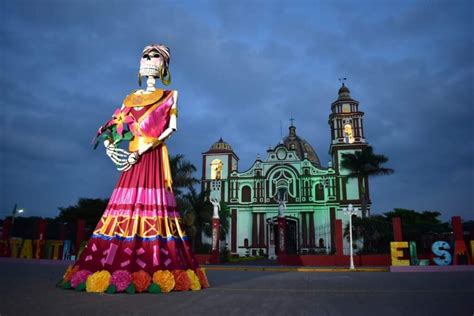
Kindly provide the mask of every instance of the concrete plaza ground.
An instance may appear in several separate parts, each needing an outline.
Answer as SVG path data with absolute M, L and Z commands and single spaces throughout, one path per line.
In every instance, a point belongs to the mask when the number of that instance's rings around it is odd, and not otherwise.
M 209 267 L 208 274 L 212 288 L 196 292 L 179 292 L 167 294 L 113 294 L 92 294 L 55 288 L 55 283 L 62 275 L 66 266 L 62 264 L 47 264 L 36 261 L 2 260 L 0 264 L 0 315 L 145 315 L 253 315 L 403 315 L 474 315 L 474 272 L 434 273 L 345 272 L 309 272 L 262 270 L 256 267 L 250 270 L 235 268 L 231 270 L 218 267 Z

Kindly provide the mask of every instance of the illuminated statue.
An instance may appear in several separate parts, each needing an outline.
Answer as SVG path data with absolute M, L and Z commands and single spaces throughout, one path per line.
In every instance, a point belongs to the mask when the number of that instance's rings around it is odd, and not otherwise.
M 288 193 L 286 189 L 282 188 L 283 189 L 279 189 L 277 194 L 274 198 L 274 199 L 278 204 L 278 216 L 279 218 L 283 218 L 285 217 L 284 213 L 286 209 L 286 203 L 288 200 Z
M 211 164 L 211 178 L 214 180 L 220 180 L 222 176 L 222 171 L 223 165 L 222 161 L 218 159 L 214 159 Z
M 69 269 L 64 278 L 63 285 L 69 281 L 71 286 L 77 288 L 78 284 L 85 283 L 87 292 L 133 291 L 144 292 L 198 289 L 209 286 L 204 272 L 200 268 L 191 250 L 188 238 L 185 233 L 172 189 L 172 181 L 167 148 L 164 142 L 177 128 L 177 90 L 163 90 L 155 88 L 155 82 L 158 77 L 164 85 L 169 85 L 171 78 L 169 69 L 170 53 L 165 45 L 151 45 L 144 48 L 140 64 L 139 84 L 143 75 L 147 77 L 146 90 L 137 90 L 126 97 L 121 108 L 116 110 L 111 120 L 98 129 L 96 146 L 101 140 L 106 148 L 106 152 L 118 170 L 122 172 L 104 213 L 86 247 L 73 267 Z M 119 147 L 122 141 L 129 141 L 128 151 Z M 108 279 L 107 287 L 98 285 L 98 280 Z M 84 280 L 80 279 L 80 273 L 89 275 Z
M 220 201 L 216 198 L 210 198 L 210 201 L 213 206 L 213 217 L 211 218 L 215 218 L 219 219 L 219 213 L 218 213 L 220 209 Z

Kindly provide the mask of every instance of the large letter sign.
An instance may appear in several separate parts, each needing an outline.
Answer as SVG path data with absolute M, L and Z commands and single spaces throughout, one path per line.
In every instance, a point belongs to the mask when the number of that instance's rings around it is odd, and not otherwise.
M 433 258 L 434 263 L 437 265 L 442 266 L 448 265 L 452 262 L 452 257 L 449 251 L 450 247 L 450 246 L 447 242 L 443 241 L 438 241 L 434 243 L 433 242 L 432 249 L 433 254 L 437 256 Z
M 419 265 L 420 261 L 417 256 L 417 251 L 416 242 L 412 242 L 414 241 L 410 242 L 409 243 L 410 261 L 410 265 L 414 265 L 413 266 Z
M 471 247 L 471 251 L 472 263 L 474 263 L 474 240 L 472 240 L 470 241 Z
M 408 242 L 404 241 L 402 242 L 392 242 L 390 243 L 391 253 L 391 258 L 392 266 L 410 266 L 410 262 L 409 260 L 401 259 L 403 256 L 403 248 L 408 248 Z

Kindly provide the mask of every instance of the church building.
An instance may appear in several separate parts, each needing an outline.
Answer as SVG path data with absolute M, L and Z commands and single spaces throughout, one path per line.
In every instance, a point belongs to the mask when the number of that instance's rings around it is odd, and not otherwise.
M 340 167 L 343 153 L 354 153 L 368 146 L 364 135 L 363 112 L 359 111 L 359 102 L 353 99 L 347 86 L 343 84 L 338 92 L 338 98 L 332 103 L 328 121 L 331 140 L 329 151 L 331 159 L 327 166 L 323 166 L 314 148 L 303 138 L 298 135 L 296 126 L 291 122 L 287 136 L 275 145 L 267 150 L 266 157 L 256 159 L 250 168 L 240 171 L 238 164 L 239 158 L 231 146 L 221 138 L 203 154 L 201 190 L 210 190 L 212 181 L 219 180 L 221 187 L 221 201 L 227 205 L 230 213 L 230 229 L 226 239 L 227 246 L 232 254 L 243 256 L 265 255 L 271 257 L 275 256 L 275 247 L 278 242 L 276 225 L 279 212 L 279 205 L 283 204 L 286 227 L 285 246 L 287 254 L 301 254 L 330 253 L 334 250 L 335 220 L 342 219 L 344 228 L 349 219 L 341 210 L 351 204 L 360 208 L 363 201 L 361 193 L 365 190 L 370 210 L 370 201 L 367 178 L 347 178 L 348 171 Z M 345 253 L 349 246 L 344 240 Z

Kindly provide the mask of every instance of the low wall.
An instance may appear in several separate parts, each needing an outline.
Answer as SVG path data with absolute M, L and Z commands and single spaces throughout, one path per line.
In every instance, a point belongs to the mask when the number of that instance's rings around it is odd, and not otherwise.
M 474 265 L 455 265 L 441 266 L 437 266 L 431 265 L 433 266 L 390 266 L 390 272 L 446 272 L 474 272 Z
M 350 263 L 350 256 L 324 255 L 286 255 L 286 256 L 278 258 L 278 263 L 282 265 L 305 266 L 348 266 Z M 367 267 L 374 266 L 390 266 L 391 262 L 391 258 L 389 254 L 384 254 L 380 255 L 358 255 L 354 256 L 354 266 L 363 266 Z
M 205 265 L 210 263 L 211 254 L 195 254 L 195 257 L 199 264 L 201 265 Z

